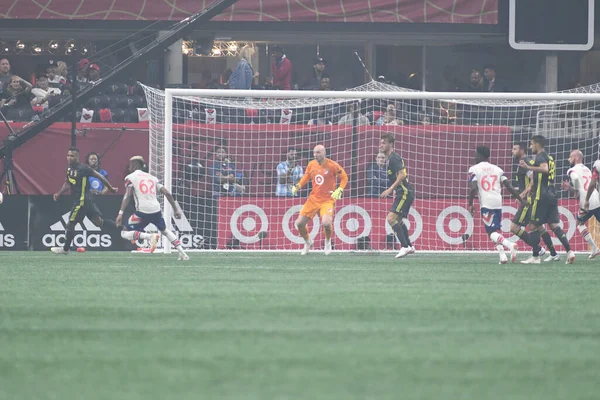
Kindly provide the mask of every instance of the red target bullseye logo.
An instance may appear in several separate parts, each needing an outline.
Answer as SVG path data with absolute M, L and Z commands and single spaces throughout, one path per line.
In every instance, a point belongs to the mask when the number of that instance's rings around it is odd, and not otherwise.
M 282 219 L 282 229 L 287 239 L 294 243 L 299 244 L 304 244 L 304 240 L 299 234 L 294 226 L 297 216 L 302 209 L 302 205 L 297 205 L 289 208 L 284 215 Z M 312 221 L 312 227 L 309 233 L 310 238 L 313 239 L 316 237 L 319 231 L 320 225 L 319 217 L 315 216 Z
M 369 213 L 362 207 L 354 205 L 350 205 L 342 208 L 336 215 L 334 221 L 334 229 L 337 237 L 345 243 L 350 244 L 355 244 L 358 238 L 370 235 L 372 227 L 372 222 Z
M 324 182 L 324 178 L 321 174 L 315 176 L 314 181 L 317 185 L 322 185 Z
M 463 243 L 466 237 L 473 235 L 474 225 L 473 218 L 468 211 L 468 210 L 460 206 L 451 206 L 444 209 L 439 215 L 436 221 L 436 230 L 441 239 L 445 242 L 452 245 L 457 245 Z
M 249 244 L 255 243 L 259 241 L 259 232 L 268 232 L 268 227 L 269 223 L 268 218 L 262 208 L 252 204 L 249 204 L 238 207 L 233 213 L 230 220 L 230 228 L 234 237 L 242 243 Z

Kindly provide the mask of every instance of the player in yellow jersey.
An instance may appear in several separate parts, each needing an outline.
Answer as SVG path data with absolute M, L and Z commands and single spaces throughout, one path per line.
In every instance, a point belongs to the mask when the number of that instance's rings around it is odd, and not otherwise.
M 331 243 L 332 227 L 335 205 L 335 201 L 341 199 L 343 191 L 348 183 L 348 176 L 342 167 L 336 162 L 330 159 L 326 158 L 326 151 L 325 147 L 321 145 L 317 145 L 314 149 L 314 160 L 309 162 L 304 174 L 299 183 L 292 187 L 292 193 L 293 195 L 310 180 L 312 181 L 312 190 L 308 198 L 300 212 L 300 214 L 295 224 L 299 232 L 305 241 L 305 245 L 300 255 L 306 255 L 313 244 L 309 236 L 306 226 L 309 221 L 319 212 L 326 239 L 325 242 L 324 252 L 326 255 L 330 254 L 332 247 Z M 340 178 L 339 187 L 336 188 L 338 176 Z

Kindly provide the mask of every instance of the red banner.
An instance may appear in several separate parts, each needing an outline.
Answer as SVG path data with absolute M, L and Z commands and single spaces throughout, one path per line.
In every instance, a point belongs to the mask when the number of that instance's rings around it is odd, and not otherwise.
M 368 2 L 356 0 L 241 0 L 212 20 L 217 21 L 260 21 L 329 22 L 381 22 L 404 23 L 447 23 L 496 24 L 498 17 L 498 0 L 398 0 L 372 0 Z M 39 2 L 28 0 L 7 0 L 0 2 L 0 18 L 37 19 L 57 19 L 128 20 L 166 20 L 179 21 L 211 5 L 214 1 L 182 0 L 175 1 L 167 0 L 132 1 L 124 0 L 68 0 Z
M 284 199 L 262 198 L 251 199 L 233 198 L 221 198 L 219 202 L 218 247 L 224 249 L 231 245 L 233 239 L 237 239 L 241 247 L 247 249 L 301 250 L 304 241 L 298 234 L 294 224 L 305 199 Z M 418 250 L 494 250 L 494 245 L 488 237 L 479 216 L 471 217 L 465 200 L 416 200 L 410 212 L 407 224 L 412 242 Z M 356 250 L 358 238 L 369 236 L 371 249 L 384 250 L 389 247 L 387 235 L 393 233 L 386 222 L 385 218 L 392 203 L 391 199 L 356 199 L 342 199 L 336 205 L 333 242 L 336 250 Z M 587 246 L 576 229 L 576 214 L 579 204 L 574 200 L 559 202 L 559 209 L 562 225 L 574 251 L 588 251 Z M 518 239 L 509 232 L 511 220 L 517 209 L 515 203 L 505 201 L 502 224 L 502 230 L 507 238 L 513 241 Z M 315 241 L 315 249 L 322 249 L 324 239 L 318 216 L 308 226 L 311 238 Z M 563 248 L 558 239 L 552 238 L 558 251 Z M 520 241 L 520 250 L 529 250 L 528 246 Z

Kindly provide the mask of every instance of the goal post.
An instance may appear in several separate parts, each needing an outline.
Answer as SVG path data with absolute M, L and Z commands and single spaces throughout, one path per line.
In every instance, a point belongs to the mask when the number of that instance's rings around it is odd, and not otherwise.
M 406 221 L 412 239 L 418 251 L 493 250 L 478 215 L 471 217 L 467 211 L 467 172 L 477 145 L 490 146 L 492 162 L 500 166 L 513 181 L 517 164 L 512 155 L 513 143 L 526 142 L 537 133 L 548 138 L 547 152 L 555 158 L 557 166 L 556 184 L 561 196 L 559 208 L 564 229 L 577 251 L 588 249 L 576 230 L 578 203 L 569 192 L 560 190 L 561 181 L 566 180 L 569 151 L 579 148 L 584 154 L 584 163 L 589 167 L 598 157 L 598 138 L 600 127 L 600 88 L 596 85 L 558 93 L 473 93 L 421 92 L 376 82 L 345 91 L 297 91 L 170 89 L 164 91 L 145 87 L 150 113 L 150 172 L 163 179 L 165 187 L 174 194 L 184 213 L 184 222 L 175 220 L 168 202 L 164 202 L 166 223 L 179 233 L 185 246 L 192 249 L 299 250 L 303 243 L 293 223 L 308 195 L 308 188 L 303 188 L 298 196 L 292 196 L 289 189 L 301 176 L 312 156 L 314 145 L 323 144 L 329 157 L 340 164 L 349 175 L 349 185 L 335 207 L 333 243 L 336 250 L 393 250 L 398 248 L 392 232 L 384 219 L 394 199 L 378 197 L 386 184 L 383 165 L 378 164 L 378 147 L 382 134 L 392 134 L 395 139 L 395 149 L 404 159 L 411 184 L 415 187 L 416 199 Z M 505 195 L 502 229 L 511 240 L 517 240 L 508 231 L 517 205 Z M 308 224 L 317 249 L 322 248 L 323 235 L 318 217 Z

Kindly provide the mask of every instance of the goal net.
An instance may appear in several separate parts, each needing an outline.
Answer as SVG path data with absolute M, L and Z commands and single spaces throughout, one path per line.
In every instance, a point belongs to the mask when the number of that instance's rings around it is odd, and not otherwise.
M 491 162 L 500 166 L 514 182 L 518 162 L 512 158 L 513 144 L 523 142 L 528 146 L 532 135 L 543 135 L 548 139 L 547 152 L 555 158 L 561 222 L 575 250 L 583 251 L 588 249 L 575 227 L 579 203 L 568 191 L 561 189 L 561 181 L 566 180 L 570 150 L 580 149 L 589 168 L 598 157 L 598 138 L 600 117 L 598 85 L 560 93 L 542 94 L 508 93 L 436 93 L 418 92 L 378 82 L 371 83 L 346 91 L 246 91 L 171 89 L 166 92 L 145 87 L 150 113 L 150 169 L 174 193 L 186 217 L 182 221 L 171 219 L 167 203 L 165 213 L 188 247 L 209 249 L 300 250 L 304 244 L 294 224 L 309 193 L 310 185 L 292 197 L 291 186 L 299 181 L 318 143 L 325 146 L 328 157 L 340 164 L 349 176 L 349 184 L 335 207 L 333 243 L 335 250 L 393 250 L 399 248 L 391 229 L 386 223 L 386 216 L 393 203 L 393 197 L 379 197 L 387 187 L 386 161 L 378 152 L 381 136 L 387 133 L 395 135 L 395 151 L 403 157 L 416 197 L 406 221 L 411 239 L 418 251 L 493 250 L 478 212 L 473 218 L 467 210 L 468 170 L 473 163 L 475 147 L 486 144 L 491 150 Z M 507 237 L 516 241 L 509 231 L 511 220 L 518 207 L 516 201 L 504 196 L 502 229 Z M 323 247 L 324 236 L 319 219 L 315 217 L 308 226 L 317 250 Z M 559 241 L 555 238 L 557 249 L 562 250 Z

